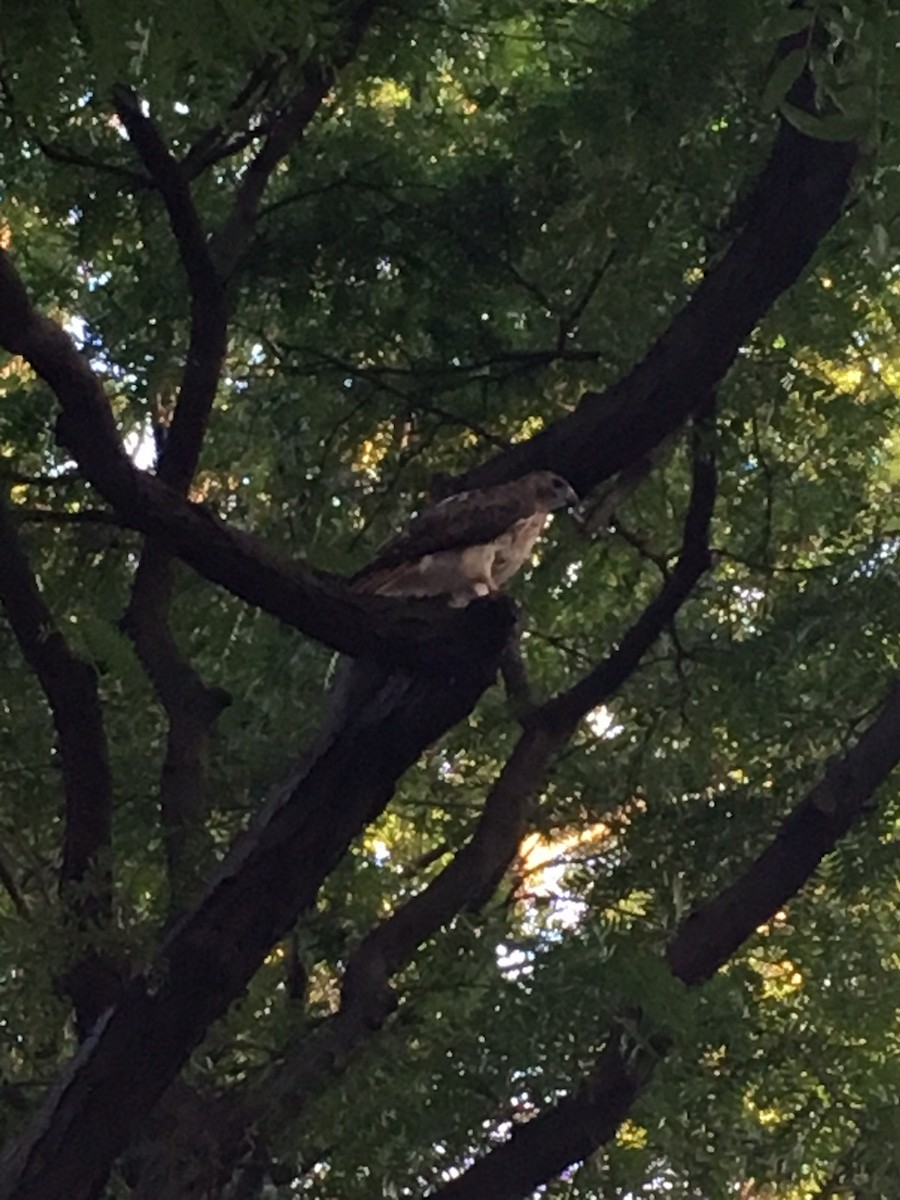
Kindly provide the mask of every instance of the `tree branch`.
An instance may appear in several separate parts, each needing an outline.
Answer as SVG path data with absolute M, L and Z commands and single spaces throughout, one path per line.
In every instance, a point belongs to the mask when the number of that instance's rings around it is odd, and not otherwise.
M 467 656 L 466 644 L 491 642 L 501 628 L 505 637 L 511 618 L 505 606 L 489 600 L 456 610 L 439 603 L 399 601 L 351 592 L 340 579 L 314 572 L 302 563 L 285 563 L 268 551 L 256 536 L 231 529 L 205 507 L 182 499 L 162 482 L 136 469 L 124 452 L 102 385 L 69 337 L 55 322 L 35 312 L 7 253 L 0 250 L 0 343 L 13 353 L 21 354 L 53 389 L 63 409 L 58 434 L 81 466 L 84 476 L 116 510 L 126 525 L 165 540 L 170 549 L 210 580 L 333 649 L 353 657 L 364 656 L 420 669 L 424 666 L 446 669 Z
M 351 958 L 345 977 L 341 1010 L 274 1079 L 266 1081 L 267 1104 L 289 1093 L 293 1107 L 304 1102 L 315 1092 L 324 1074 L 345 1063 L 352 1051 L 381 1025 L 393 1007 L 393 995 L 386 981 L 411 957 L 418 945 L 468 903 L 481 904 L 493 891 L 515 853 L 524 830 L 529 802 L 539 785 L 551 755 L 571 736 L 572 729 L 556 721 L 527 728 L 491 792 L 475 835 L 431 885 L 405 905 L 386 924 L 373 931 Z M 620 662 L 620 679 L 636 666 L 632 643 L 614 653 L 611 660 Z M 650 605 L 660 629 L 671 616 L 668 608 Z M 690 507 L 687 528 L 693 531 L 701 502 L 695 497 Z M 645 613 L 637 624 L 646 632 L 650 620 Z M 698 477 L 708 485 L 708 476 L 698 467 Z M 219 1128 L 231 1129 L 235 1123 L 226 1120 Z M 708 468 L 708 460 L 697 457 Z
M 420 640 L 407 657 L 418 660 L 424 645 L 434 645 L 435 630 L 480 629 L 488 645 L 487 662 L 457 647 L 457 673 L 446 690 L 396 676 L 352 716 L 350 724 L 314 759 L 253 835 L 234 851 L 202 903 L 168 938 L 152 976 L 139 976 L 85 1047 L 7 1161 L 0 1179 L 0 1196 L 44 1200 L 64 1194 L 80 1200 L 98 1195 L 112 1159 L 217 1016 L 244 987 L 270 945 L 290 926 L 363 823 L 381 810 L 399 774 L 428 742 L 465 715 L 493 674 L 510 613 L 497 602 L 473 605 L 462 614 L 438 614 L 426 607 L 365 603 L 303 569 L 288 571 L 248 539 L 135 470 L 124 454 L 101 386 L 59 327 L 35 314 L 5 256 L 0 261 L 0 341 L 26 356 L 54 389 L 63 407 L 62 436 L 99 490 L 133 526 L 167 539 L 167 545 L 207 574 L 327 643 L 350 653 L 401 654 L 387 630 L 389 613 L 405 612 L 405 641 L 420 621 Z M 469 483 L 497 482 L 536 466 L 554 466 L 583 490 L 643 455 L 694 412 L 732 361 L 740 341 L 775 297 L 799 275 L 817 243 L 839 214 L 857 150 L 851 145 L 817 143 L 783 128 L 746 227 L 642 365 L 604 398 L 587 396 L 576 414 L 468 476 Z M 456 1195 L 505 1195 L 512 1179 L 527 1192 L 560 1169 L 565 1154 L 581 1157 L 612 1132 L 640 1085 L 627 1048 L 611 1042 L 587 1085 L 521 1130 L 452 1185 Z M 610 685 L 610 677 L 591 672 L 525 733 L 533 739 L 560 737 L 571 720 Z M 839 830 L 844 783 L 858 795 L 878 773 L 862 764 L 858 779 L 839 770 L 807 816 Z M 133 1069 L 134 1048 L 150 1040 L 157 1053 L 137 1077 Z M 259 209 L 252 187 L 244 196 L 247 212 L 235 213 L 237 234 Z M 879 742 L 881 765 L 900 755 L 900 730 L 891 727 L 890 752 Z M 623 669 L 634 656 L 627 637 L 618 651 Z M 702 971 L 700 950 L 677 970 Z M 597 404 L 612 397 L 614 408 L 599 421 Z M 741 934 L 732 923 L 714 951 Z M 722 925 L 717 916 L 707 924 L 715 935 Z M 359 760 L 371 769 L 362 779 Z M 604 443 L 593 441 L 602 425 Z
M 18 915 L 23 919 L 30 919 L 30 912 L 12 871 L 0 852 L 0 883 L 6 891 Z
M 361 828 L 382 812 L 400 775 L 417 759 L 423 748 L 465 717 L 493 678 L 508 628 L 486 653 L 472 648 L 467 666 L 437 690 L 430 680 L 392 674 L 318 756 L 313 754 L 269 805 L 254 829 L 235 845 L 198 907 L 171 931 L 151 972 L 133 979 L 114 1008 L 95 1030 L 0 1169 L 0 1200 L 92 1200 L 100 1194 L 112 1163 L 174 1078 L 211 1023 L 241 994 L 269 949 L 289 931 L 300 912 L 314 902 L 318 889 Z M 134 1072 L 134 1057 L 138 1047 L 151 1045 L 155 1052 Z
M 500 379 L 532 373 L 560 362 L 573 363 L 609 361 L 603 351 L 574 349 L 519 350 L 513 349 L 482 359 L 456 364 L 432 364 L 412 366 L 361 365 L 341 359 L 318 348 L 281 341 L 274 343 L 258 332 L 260 339 L 271 348 L 283 370 L 308 377 L 320 366 L 330 366 L 343 374 L 364 380 L 385 391 L 408 399 L 413 407 L 422 406 L 418 393 L 455 390 L 470 382 L 470 377 Z M 313 361 L 309 369 L 301 370 L 286 360 L 286 352 L 304 355 Z M 485 431 L 482 436 L 497 443 L 502 450 L 508 449 L 511 443 Z M 405 387 L 390 383 L 391 378 L 408 382 Z M 508 368 L 502 372 L 489 370 L 495 368 Z
M 105 525 L 121 529 L 125 527 L 121 519 L 114 512 L 104 509 L 59 510 L 42 508 L 24 508 L 16 514 L 20 522 L 36 524 L 74 525 Z
M 70 470 L 62 471 L 57 474 L 35 475 L 12 471 L 7 471 L 4 463 L 0 469 L 0 478 L 7 486 L 24 486 L 44 488 L 54 488 L 68 484 L 78 484 L 82 482 L 81 476 L 75 467 Z
M 161 810 L 170 886 L 170 901 L 175 911 L 182 910 L 208 863 L 210 848 L 205 826 L 205 764 L 212 727 L 230 697 L 220 689 L 209 689 L 181 652 L 169 628 L 168 616 L 174 580 L 170 547 L 151 537 L 144 546 L 123 623 L 166 711 L 168 726 L 166 755 L 161 780 Z M 190 173 L 199 163 L 178 163 L 132 90 L 120 86 L 113 92 L 117 111 L 140 158 L 163 198 L 189 284 L 191 323 L 188 349 L 173 418 L 167 432 L 157 471 L 159 478 L 184 496 L 195 472 L 227 349 L 228 307 L 224 278 L 219 273 L 190 193 Z M 225 273 L 229 275 L 253 233 L 260 200 L 273 170 L 317 112 L 332 76 L 313 63 L 307 68 L 305 84 L 273 125 L 266 141 L 248 168 L 234 198 L 232 212 L 216 245 L 227 263 Z M 265 68 L 253 75 L 235 105 L 244 104 L 271 74 L 271 55 Z M 344 54 L 353 56 L 369 17 L 360 22 L 360 14 L 375 5 L 360 5 L 351 22 L 355 38 Z M 215 153 L 217 142 L 214 134 L 203 154 Z
M 339 32 L 328 70 L 316 61 L 305 64 L 304 82 L 272 124 L 269 134 L 246 170 L 233 198 L 230 215 L 211 246 L 208 242 L 191 196 L 189 168 L 170 153 L 154 123 L 143 111 L 139 98 L 129 89 L 119 86 L 114 91 L 116 109 L 140 158 L 162 197 L 187 277 L 190 295 L 191 325 L 188 351 L 172 423 L 167 434 L 157 473 L 168 485 L 185 494 L 193 478 L 227 348 L 228 309 L 225 282 L 252 236 L 262 195 L 273 171 L 316 114 L 338 68 L 349 62 L 357 51 L 377 5 L 377 0 L 363 0 L 353 9 L 343 31 Z M 234 103 L 240 107 L 271 76 L 273 62 L 270 55 Z M 154 563 L 154 577 L 160 574 L 163 563 Z
M 550 700 L 533 714 L 530 721 L 571 730 L 591 710 L 609 698 L 633 672 L 647 650 L 669 624 L 690 595 L 699 579 L 710 566 L 709 534 L 717 487 L 717 474 L 714 460 L 711 430 L 705 424 L 695 432 L 693 454 L 693 485 L 685 522 L 681 553 L 674 569 L 665 582 L 659 594 L 625 635 L 616 653 L 610 656 L 564 693 Z
M 195 178 L 210 166 L 224 158 L 238 152 L 256 138 L 263 135 L 263 129 L 252 129 L 231 135 L 222 123 L 203 133 L 180 161 L 188 180 Z M 236 114 L 262 96 L 273 84 L 278 75 L 279 65 L 275 54 L 270 52 L 264 55 L 263 59 L 250 73 L 245 85 L 228 107 L 228 112 Z
M 702 983 L 724 964 L 759 925 L 772 918 L 814 873 L 819 863 L 866 811 L 874 793 L 900 761 L 900 679 L 894 683 L 875 721 L 842 758 L 831 761 L 822 779 L 784 822 L 777 836 L 754 864 L 732 885 L 686 919 L 669 948 L 667 958 L 674 976 L 690 986 Z M 642 1047 L 628 1038 L 609 1041 L 592 1073 L 578 1089 L 515 1131 L 505 1143 L 488 1153 L 452 1183 L 430 1194 L 434 1200 L 520 1200 L 570 1165 L 585 1160 L 611 1138 L 652 1073 L 656 1059 L 666 1054 L 667 1042 L 653 1039 Z
M 558 470 L 581 494 L 640 459 L 677 430 L 702 404 L 728 370 L 741 345 L 776 299 L 800 277 L 824 236 L 841 215 L 859 152 L 856 143 L 815 140 L 783 122 L 768 163 L 758 180 L 741 229 L 724 257 L 709 271 L 689 301 L 636 368 L 604 393 L 586 393 L 576 411 L 455 480 L 453 491 L 502 483 L 534 469 Z M 813 107 L 813 83 L 806 74 L 797 82 L 791 102 L 810 111 Z
M 25 660 L 34 673 L 49 704 L 59 743 L 65 804 L 65 826 L 60 882 L 61 899 L 75 917 L 75 931 L 87 937 L 110 921 L 112 897 L 108 858 L 112 826 L 112 782 L 95 669 L 70 650 L 39 590 L 5 501 L 0 498 L 0 599 Z M 117 992 L 114 967 L 95 952 L 89 951 L 66 972 L 65 984 L 74 1004 L 79 1031 L 84 1035 Z
M 169 548 L 152 536 L 145 541 L 122 623 L 165 710 L 167 721 L 166 754 L 160 781 L 160 810 L 168 873 L 171 912 L 182 912 L 212 861 L 211 843 L 204 822 L 206 806 L 205 767 L 212 727 L 231 697 L 225 691 L 208 687 L 181 651 L 171 631 L 168 617 L 174 583 L 174 562 Z M 132 90 L 118 86 L 114 91 L 115 106 L 136 151 L 164 201 L 187 280 L 190 300 L 190 335 L 174 415 L 166 433 L 157 468 L 157 476 L 181 495 L 186 495 L 197 466 L 227 350 L 229 316 L 226 289 L 216 269 L 191 194 L 187 170 L 170 153 L 157 128 Z
M 389 919 L 371 931 L 350 957 L 345 973 L 339 1010 L 293 1051 L 288 1061 L 256 1088 L 251 1110 L 267 1112 L 275 1120 L 285 1102 L 294 1116 L 316 1095 L 324 1079 L 345 1066 L 354 1050 L 378 1031 L 397 1004 L 388 980 L 410 960 L 419 946 L 466 907 L 478 908 L 489 898 L 517 852 L 526 828 L 530 803 L 543 778 L 546 766 L 557 742 L 543 730 L 531 730 L 523 734 L 488 795 L 484 809 L 472 837 L 424 890 L 404 903 Z
M 352 61 L 382 0 L 359 0 L 338 36 L 327 66 L 322 61 L 310 60 L 302 69 L 303 83 L 269 125 L 269 132 L 262 146 L 248 167 L 236 194 L 232 213 L 213 242 L 213 253 L 225 278 L 232 274 L 252 235 L 264 192 L 271 175 L 280 160 L 299 139 L 318 111 L 325 97 L 335 81 L 337 71 Z
M 194 475 L 227 347 L 228 310 L 225 286 L 216 269 L 190 191 L 188 179 L 181 165 L 169 152 L 153 121 L 143 113 L 139 99 L 129 88 L 115 88 L 115 107 L 139 156 L 163 199 L 189 285 L 191 324 L 188 349 L 175 412 L 159 462 L 158 474 L 166 483 L 185 493 Z
M 153 186 L 151 181 L 145 176 L 126 167 L 96 159 L 74 150 L 40 138 L 33 130 L 29 130 L 28 136 L 48 159 L 61 164 L 76 166 L 110 175 L 123 182 L 133 192 L 145 191 Z
M 435 1200 L 519 1200 L 532 1194 L 539 1185 L 559 1174 L 571 1164 L 583 1161 L 613 1136 L 635 1100 L 648 1073 L 646 1056 L 623 1031 L 615 1030 L 599 1057 L 595 1068 L 576 1091 L 527 1123 L 517 1126 L 507 1140 L 475 1163 L 457 1179 L 429 1194 Z
M 770 919 L 812 876 L 822 859 L 833 850 L 841 838 L 864 816 L 875 791 L 900 761 L 900 680 L 894 684 L 873 723 L 845 755 L 831 759 L 821 780 L 785 820 L 774 840 L 739 879 L 685 919 L 666 955 L 674 976 L 691 986 L 701 983 L 713 975 L 760 925 Z
M 168 619 L 173 583 L 173 559 L 166 544 L 152 538 L 146 540 L 134 580 L 130 602 L 120 624 L 130 638 L 165 711 L 167 720 L 166 752 L 160 779 L 160 814 L 167 869 L 170 915 L 183 912 L 196 894 L 201 882 L 214 862 L 211 838 L 205 825 L 206 807 L 206 766 L 213 726 L 221 713 L 231 702 L 231 694 L 222 688 L 207 686 L 176 643 Z
M 254 1089 L 253 1098 L 239 1097 L 234 1102 L 273 1121 L 281 1121 L 285 1105 L 295 1117 L 316 1095 L 324 1080 L 345 1067 L 354 1052 L 380 1029 L 397 1004 L 389 979 L 410 961 L 417 949 L 465 908 L 480 908 L 492 895 L 514 859 L 527 828 L 530 805 L 543 780 L 550 760 L 570 739 L 581 717 L 603 699 L 608 699 L 636 669 L 643 654 L 668 625 L 708 563 L 708 533 L 716 487 L 709 429 L 703 428 L 695 438 L 695 480 L 686 520 L 682 555 L 670 579 L 611 654 L 579 684 L 526 718 L 526 727 L 490 791 L 473 836 L 422 892 L 405 902 L 390 918 L 370 932 L 351 956 L 345 971 L 340 1008 L 291 1053 L 290 1057 Z M 216 1145 L 214 1151 L 218 1167 L 234 1155 L 229 1145 Z
M 575 335 L 586 310 L 617 255 L 618 247 L 614 245 L 608 252 L 603 261 L 592 273 L 589 281 L 582 295 L 567 314 L 560 318 L 556 349 L 560 356 L 564 358 L 567 339 Z

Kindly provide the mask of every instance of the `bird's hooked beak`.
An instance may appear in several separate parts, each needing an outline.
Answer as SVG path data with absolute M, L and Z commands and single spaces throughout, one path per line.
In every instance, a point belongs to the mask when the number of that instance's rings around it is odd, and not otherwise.
M 570 485 L 562 502 L 561 506 L 568 516 L 574 523 L 578 529 L 583 531 L 585 527 L 585 514 L 583 510 L 579 510 L 582 498 L 578 494 Z

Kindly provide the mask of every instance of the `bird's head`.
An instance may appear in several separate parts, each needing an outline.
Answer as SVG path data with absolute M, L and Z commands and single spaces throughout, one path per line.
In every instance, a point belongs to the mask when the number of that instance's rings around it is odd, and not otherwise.
M 578 503 L 579 497 L 569 483 L 562 476 L 550 471 L 535 471 L 532 476 L 535 498 L 547 512 L 558 509 L 571 507 Z

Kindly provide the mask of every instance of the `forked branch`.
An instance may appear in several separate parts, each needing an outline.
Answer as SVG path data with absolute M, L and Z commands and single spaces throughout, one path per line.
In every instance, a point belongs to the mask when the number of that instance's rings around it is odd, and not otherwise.
M 339 578 L 315 572 L 302 563 L 278 560 L 255 536 L 234 530 L 203 506 L 185 501 L 162 482 L 136 469 L 124 452 L 103 387 L 87 361 L 57 323 L 35 311 L 6 251 L 0 251 L 0 346 L 23 356 L 53 389 L 62 409 L 59 434 L 78 462 L 84 474 L 131 528 L 163 538 L 170 549 L 205 577 L 325 645 L 353 657 L 364 656 L 415 668 L 448 668 L 468 657 L 472 646 L 493 644 L 500 632 L 505 638 L 511 619 L 506 606 L 488 600 L 460 610 L 426 602 L 405 602 L 351 592 Z
M 371 931 L 348 960 L 339 1010 L 293 1051 L 280 1069 L 260 1084 L 252 1109 L 278 1113 L 285 1103 L 295 1115 L 316 1093 L 326 1078 L 345 1066 L 354 1052 L 381 1028 L 397 1003 L 389 980 L 410 961 L 418 948 L 464 909 L 478 908 L 490 898 L 515 857 L 528 826 L 531 805 L 554 755 L 568 743 L 581 718 L 600 701 L 609 699 L 636 670 L 643 655 L 669 625 L 709 563 L 708 537 L 717 484 L 711 430 L 705 427 L 694 438 L 694 483 L 685 523 L 682 551 L 677 565 L 658 596 L 638 618 L 615 650 L 579 684 L 531 714 L 511 755 L 490 790 L 480 819 L 470 839 L 426 888 L 403 904 L 391 917 Z M 227 1159 L 229 1148 L 223 1145 L 218 1152 Z M 603 1071 L 611 1070 L 612 1059 L 606 1059 Z

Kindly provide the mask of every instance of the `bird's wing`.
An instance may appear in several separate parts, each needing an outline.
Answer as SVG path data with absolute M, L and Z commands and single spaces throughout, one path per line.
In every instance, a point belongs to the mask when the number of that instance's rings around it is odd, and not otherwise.
M 413 520 L 406 530 L 385 544 L 372 562 L 354 576 L 352 583 L 362 582 L 369 576 L 441 551 L 487 544 L 499 538 L 517 522 L 534 515 L 537 508 L 531 489 L 521 480 L 494 487 L 467 491 L 450 497 L 427 509 Z

